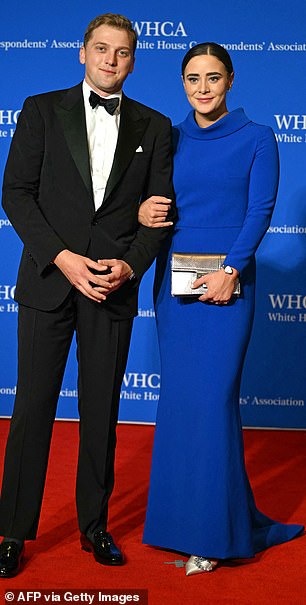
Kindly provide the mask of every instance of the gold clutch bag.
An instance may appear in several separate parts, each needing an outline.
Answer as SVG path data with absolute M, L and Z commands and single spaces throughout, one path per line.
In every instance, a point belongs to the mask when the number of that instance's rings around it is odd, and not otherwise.
M 198 296 L 206 292 L 207 288 L 205 284 L 196 289 L 192 289 L 192 285 L 195 280 L 205 275 L 219 270 L 224 262 L 226 254 L 200 254 L 178 253 L 173 253 L 171 263 L 171 296 Z M 236 279 L 235 286 L 234 295 L 239 296 L 240 292 L 240 284 L 239 279 Z

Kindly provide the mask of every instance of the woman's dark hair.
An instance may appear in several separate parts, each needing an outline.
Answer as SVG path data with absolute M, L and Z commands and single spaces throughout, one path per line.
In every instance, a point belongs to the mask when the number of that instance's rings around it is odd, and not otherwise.
M 220 60 L 223 64 L 225 66 L 226 70 L 229 75 L 233 72 L 233 65 L 229 53 L 225 49 L 225 48 L 218 44 L 213 42 L 205 42 L 200 44 L 196 45 L 189 50 L 184 57 L 182 63 L 182 73 L 183 77 L 187 65 L 192 58 L 196 56 L 205 55 L 210 55 L 214 56 Z

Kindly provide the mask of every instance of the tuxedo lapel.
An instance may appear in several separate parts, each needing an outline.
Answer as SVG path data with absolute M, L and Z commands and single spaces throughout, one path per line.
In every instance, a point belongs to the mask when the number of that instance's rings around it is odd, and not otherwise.
M 93 197 L 91 173 L 87 139 L 86 122 L 82 90 L 82 83 L 68 90 L 59 103 L 55 108 L 56 113 L 61 124 L 68 147 L 78 170 L 90 195 L 93 203 Z M 133 101 L 128 98 L 123 93 L 121 106 L 120 123 L 118 138 L 114 159 L 110 175 L 108 180 L 104 197 L 103 206 L 113 190 L 122 177 L 142 139 L 144 133 L 149 123 L 149 118 L 143 118 L 136 107 Z
M 93 199 L 92 183 L 90 169 L 90 164 L 87 139 L 86 122 L 82 90 L 82 84 L 69 89 L 59 104 L 54 108 L 62 127 L 68 147 L 78 170 L 91 197 Z
M 132 101 L 123 94 L 122 96 L 119 131 L 117 144 L 111 171 L 106 188 L 102 208 L 113 190 L 122 177 L 126 169 L 131 161 L 149 123 L 150 119 L 142 117 Z

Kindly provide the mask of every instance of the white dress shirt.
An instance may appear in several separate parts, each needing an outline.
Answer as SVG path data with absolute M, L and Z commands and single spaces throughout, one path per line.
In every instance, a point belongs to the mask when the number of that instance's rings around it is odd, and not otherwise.
M 120 119 L 120 108 L 122 96 L 122 92 L 107 96 L 106 98 L 110 98 L 119 97 L 119 104 L 114 115 L 110 115 L 103 106 L 98 106 L 93 109 L 89 102 L 89 97 L 92 89 L 84 79 L 83 84 L 83 93 L 85 110 L 87 134 L 94 199 L 95 209 L 97 210 L 102 204 L 108 179 L 111 171 L 117 142 Z

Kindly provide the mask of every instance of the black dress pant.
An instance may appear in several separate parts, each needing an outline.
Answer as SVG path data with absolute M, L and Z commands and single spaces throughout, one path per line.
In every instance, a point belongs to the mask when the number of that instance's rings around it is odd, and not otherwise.
M 73 289 L 63 304 L 56 310 L 49 312 L 37 310 L 20 305 L 18 328 L 18 379 L 15 403 L 7 445 L 0 505 L 0 535 L 22 539 L 35 539 L 41 507 L 53 424 L 67 358 L 73 335 L 76 330 L 77 344 L 80 429 L 80 438 L 76 490 L 77 509 L 80 531 L 90 534 L 97 529 L 106 529 L 108 502 L 114 484 L 114 460 L 116 440 L 116 429 L 121 385 L 126 365 L 133 319 L 118 321 L 111 320 L 102 304 L 92 301 Z

